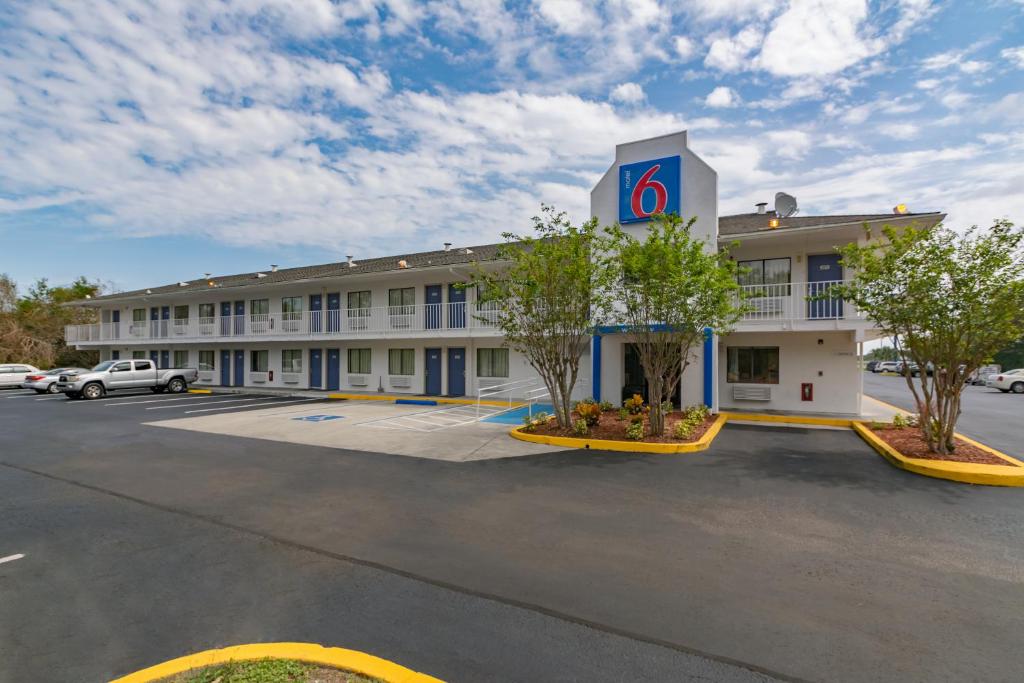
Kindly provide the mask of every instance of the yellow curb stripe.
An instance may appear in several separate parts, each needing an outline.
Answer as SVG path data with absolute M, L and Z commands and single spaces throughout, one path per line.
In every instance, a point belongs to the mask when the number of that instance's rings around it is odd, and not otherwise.
M 332 393 L 327 395 L 327 399 L 342 400 L 358 400 L 381 401 L 408 400 L 431 400 L 441 404 L 468 405 L 476 405 L 479 401 L 468 398 L 453 398 L 408 394 L 366 394 L 344 393 Z M 481 400 L 480 405 L 517 408 L 525 405 L 525 403 L 514 401 L 510 405 L 508 401 Z
M 327 648 L 316 643 L 279 643 L 249 644 L 205 651 L 165 662 L 111 681 L 111 683 L 148 683 L 194 669 L 237 661 L 270 658 L 296 660 L 351 671 L 391 683 L 444 683 L 439 679 L 417 672 L 384 659 L 358 651 L 334 647 Z
M 896 467 L 922 475 L 965 483 L 1017 487 L 1024 487 L 1024 468 L 1007 465 L 987 465 L 906 457 L 880 438 L 863 422 L 855 422 L 853 428 L 874 450 Z M 958 434 L 956 435 L 961 438 L 1011 462 L 1019 462 L 1012 458 Z
M 586 448 L 611 451 L 668 454 L 691 452 L 706 450 L 717 435 L 726 421 L 725 415 L 719 415 L 713 423 L 700 439 L 694 442 L 674 444 L 670 443 L 653 443 L 555 436 L 523 432 L 520 426 L 510 431 L 511 436 L 519 440 L 554 446 L 574 448 Z
M 726 412 L 721 413 L 731 420 L 780 423 L 843 427 L 850 428 L 855 421 L 851 418 L 835 418 L 812 416 L 774 414 L 742 413 Z
M 187 393 L 196 394 L 213 394 L 212 390 L 206 389 L 189 389 Z

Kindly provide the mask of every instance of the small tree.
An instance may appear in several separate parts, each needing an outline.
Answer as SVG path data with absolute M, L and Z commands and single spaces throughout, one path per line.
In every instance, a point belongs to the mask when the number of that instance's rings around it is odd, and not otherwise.
M 1007 221 L 997 221 L 988 232 L 979 232 L 976 227 L 961 235 L 940 225 L 930 229 L 912 226 L 900 229 L 885 225 L 882 237 L 873 237 L 868 229 L 868 244 L 851 244 L 839 249 L 844 266 L 853 269 L 853 277 L 827 294 L 850 300 L 888 334 L 896 337 L 901 358 L 915 362 L 921 370 L 917 381 L 906 371 L 906 382 L 915 399 L 924 438 L 933 452 L 944 454 L 954 451 L 954 430 L 961 411 L 960 400 L 966 378 L 999 351 L 1024 334 L 1024 234 Z
M 612 298 L 617 303 L 615 313 L 623 324 L 625 337 L 635 345 L 649 388 L 651 409 L 650 430 L 653 435 L 662 435 L 665 429 L 663 403 L 670 401 L 694 355 L 693 351 L 703 343 L 707 327 L 719 334 L 729 333 L 743 312 L 737 276 L 737 264 L 728 257 L 728 250 L 719 250 L 692 236 L 690 230 L 697 218 L 684 222 L 679 216 L 662 214 L 654 217 L 649 225 L 646 239 L 640 241 L 617 226 L 608 228 L 605 252 Z
M 571 428 L 571 395 L 578 379 L 580 359 L 586 349 L 595 324 L 605 315 L 608 307 L 602 283 L 602 269 L 592 256 L 597 235 L 597 221 L 593 219 L 579 226 L 572 225 L 564 214 L 549 206 L 542 206 L 542 216 L 534 217 L 534 234 L 528 237 L 505 232 L 506 244 L 501 247 L 498 257 L 511 263 L 498 270 L 475 269 L 474 282 L 481 286 L 481 300 L 486 312 L 481 318 L 494 323 L 504 333 L 506 346 L 522 354 L 542 379 L 552 399 L 555 416 L 561 428 Z

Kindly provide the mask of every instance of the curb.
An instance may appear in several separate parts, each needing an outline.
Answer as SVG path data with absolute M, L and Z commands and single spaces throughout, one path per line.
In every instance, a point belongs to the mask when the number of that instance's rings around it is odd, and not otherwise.
M 641 453 L 670 454 L 702 451 L 708 448 L 727 420 L 726 415 L 720 414 L 700 439 L 694 442 L 674 444 L 670 443 L 651 443 L 628 441 L 555 436 L 533 434 L 521 431 L 522 427 L 511 429 L 510 434 L 513 438 L 524 441 L 562 447 Z
M 248 644 L 206 651 L 174 659 L 115 679 L 110 683 L 149 683 L 193 669 L 242 660 L 252 660 L 268 658 L 290 659 L 342 669 L 377 678 L 389 683 L 444 683 L 439 679 L 417 672 L 384 659 L 358 651 L 334 647 L 324 647 L 316 643 L 278 643 Z
M 853 430 L 877 452 L 893 465 L 901 469 L 925 476 L 972 484 L 1015 487 L 1024 487 L 1024 463 L 980 443 L 958 434 L 957 437 L 1017 466 L 1009 465 L 989 465 L 944 461 L 906 457 L 880 438 L 863 422 L 854 422 Z
M 727 412 L 722 413 L 729 420 L 794 424 L 800 424 L 820 426 L 830 426 L 851 428 L 855 420 L 851 418 L 832 418 L 812 416 L 766 414 Z
M 189 389 L 187 393 L 194 394 L 211 394 L 214 392 L 209 389 Z

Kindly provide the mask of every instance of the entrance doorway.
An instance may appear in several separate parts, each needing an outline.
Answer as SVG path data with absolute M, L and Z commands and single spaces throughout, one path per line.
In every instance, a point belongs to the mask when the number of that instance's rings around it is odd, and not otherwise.
M 649 386 L 644 373 L 639 353 L 635 344 L 624 344 L 623 384 L 621 397 L 623 401 L 637 394 L 641 395 L 646 403 L 650 404 Z M 681 407 L 681 381 L 673 395 L 672 402 L 673 407 L 677 408 Z M 679 360 L 681 364 L 682 360 L 681 354 Z

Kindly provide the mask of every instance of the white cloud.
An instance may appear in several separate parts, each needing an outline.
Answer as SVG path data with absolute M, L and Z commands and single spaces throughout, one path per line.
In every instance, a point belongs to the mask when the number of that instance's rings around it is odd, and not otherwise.
M 610 100 L 628 104 L 635 104 L 645 100 L 645 94 L 643 88 L 639 84 L 632 82 L 627 82 L 617 86 L 610 92 Z
M 760 46 L 763 38 L 761 31 L 753 26 L 748 26 L 733 36 L 725 36 L 714 39 L 711 43 L 704 61 L 705 66 L 727 72 L 734 72 L 749 69 L 751 65 L 750 56 L 752 52 Z
M 864 35 L 863 25 L 867 17 L 867 3 L 863 0 L 794 0 L 786 11 L 776 19 L 766 37 L 757 61 L 760 67 L 777 76 L 822 76 L 838 72 L 879 51 L 882 43 Z
M 937 99 L 946 107 L 950 109 L 959 109 L 965 105 L 973 99 L 971 95 L 957 91 L 951 90 L 942 95 Z
M 705 99 L 705 104 L 710 107 L 719 108 L 728 108 L 737 106 L 739 102 L 739 98 L 734 90 L 726 86 L 718 86 L 707 95 Z
M 919 126 L 909 123 L 889 123 L 879 126 L 878 130 L 884 135 L 891 138 L 903 140 L 911 139 L 917 136 L 919 132 Z
M 726 18 L 736 21 L 740 21 L 755 17 L 764 18 L 771 15 L 781 3 L 777 0 L 694 0 L 690 3 L 692 15 L 701 20 L 714 20 Z
M 673 47 L 678 58 L 684 62 L 688 61 L 696 55 L 697 47 L 693 40 L 688 37 L 682 35 L 673 37 Z
M 918 89 L 925 90 L 933 90 L 941 84 L 941 81 L 937 79 L 920 79 L 915 85 Z
M 540 14 L 555 26 L 558 32 L 568 35 L 579 35 L 595 29 L 599 24 L 599 19 L 590 6 L 578 0 L 538 0 L 537 4 Z
M 1024 46 L 1018 46 L 1020 47 L 1006 48 L 1000 51 L 1000 55 L 1002 58 L 1008 61 L 1017 68 L 1024 69 Z
M 811 148 L 812 140 L 809 134 L 800 130 L 791 129 L 767 132 L 766 137 L 772 148 L 775 156 L 788 159 L 799 159 L 804 157 Z
M 971 75 L 981 73 L 989 69 L 991 65 L 986 61 L 968 59 L 967 56 L 979 48 L 980 43 L 965 49 L 955 49 L 936 54 L 922 60 L 921 65 L 925 71 L 941 71 L 956 68 L 963 73 Z

